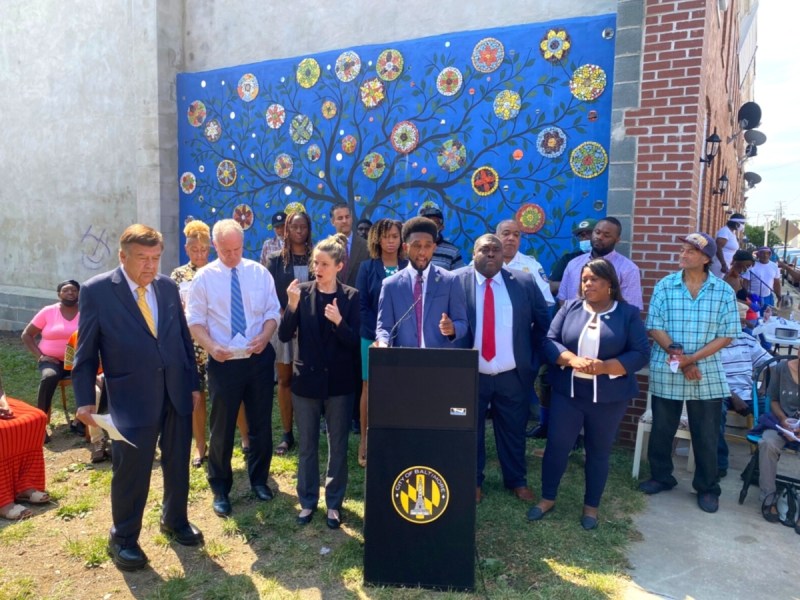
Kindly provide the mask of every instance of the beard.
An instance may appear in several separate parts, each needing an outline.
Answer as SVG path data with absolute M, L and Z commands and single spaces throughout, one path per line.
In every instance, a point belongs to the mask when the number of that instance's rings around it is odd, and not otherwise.
M 592 249 L 592 254 L 598 257 L 604 257 L 609 254 L 614 250 L 614 246 L 603 248 L 597 248 L 593 246 Z

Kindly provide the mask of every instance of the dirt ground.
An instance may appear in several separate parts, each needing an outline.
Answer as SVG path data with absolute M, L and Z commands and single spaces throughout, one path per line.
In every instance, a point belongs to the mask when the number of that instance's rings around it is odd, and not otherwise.
M 345 506 L 345 522 L 340 531 L 328 531 L 319 515 L 311 526 L 301 530 L 293 523 L 297 508 L 293 473 L 296 453 L 272 461 L 275 475 L 269 485 L 280 490 L 275 500 L 264 504 L 251 498 L 240 451 L 234 454 L 235 486 L 232 495 L 234 519 L 223 520 L 214 515 L 203 469 L 192 469 L 189 519 L 205 533 L 206 548 L 187 548 L 167 542 L 157 529 L 163 484 L 158 463 L 154 465 L 150 496 L 140 542 L 151 563 L 147 569 L 127 574 L 116 569 L 104 551 L 110 525 L 110 461 L 91 466 L 87 444 L 67 428 L 57 393 L 54 404 L 52 441 L 45 448 L 48 489 L 54 498 L 50 504 L 34 508 L 34 518 L 18 523 L 0 522 L 0 600 L 15 598 L 252 598 L 264 597 L 334 598 L 350 596 L 336 575 L 327 584 L 324 577 L 303 578 L 294 565 L 297 545 L 320 558 L 349 543 L 344 564 L 353 562 L 359 554 L 362 521 Z M 280 540 L 270 537 L 283 530 Z

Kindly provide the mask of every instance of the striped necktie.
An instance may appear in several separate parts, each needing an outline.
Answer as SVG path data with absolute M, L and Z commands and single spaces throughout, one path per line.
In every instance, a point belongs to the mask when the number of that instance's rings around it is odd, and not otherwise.
M 233 267 L 231 271 L 231 338 L 235 337 L 238 332 L 244 337 L 246 337 L 246 330 L 247 326 L 244 311 L 241 291 L 237 268 Z
M 137 298 L 137 304 L 148 327 L 153 336 L 157 338 L 157 331 L 152 313 L 145 296 L 146 292 L 145 287 L 140 286 L 136 288 Z

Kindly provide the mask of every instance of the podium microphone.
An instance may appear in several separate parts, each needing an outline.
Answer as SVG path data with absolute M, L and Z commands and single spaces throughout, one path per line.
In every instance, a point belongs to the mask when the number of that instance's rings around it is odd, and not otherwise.
M 422 296 L 419 296 L 412 304 L 407 310 L 397 321 L 390 331 L 389 338 L 390 347 L 397 334 L 397 330 L 400 324 L 409 316 L 416 306 L 422 299 Z

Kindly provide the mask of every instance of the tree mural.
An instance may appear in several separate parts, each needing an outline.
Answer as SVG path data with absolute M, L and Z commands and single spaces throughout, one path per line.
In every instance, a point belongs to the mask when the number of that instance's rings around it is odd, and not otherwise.
M 490 230 L 503 218 L 516 218 L 528 234 L 527 244 L 547 266 L 571 245 L 570 230 L 579 219 L 604 213 L 607 180 L 611 67 L 613 63 L 614 15 L 529 25 L 479 32 L 468 32 L 342 51 L 179 76 L 181 214 L 212 222 L 221 217 L 237 217 L 247 230 L 246 251 L 256 257 L 273 213 L 285 207 L 307 210 L 315 223 L 315 237 L 329 231 L 328 212 L 333 203 L 348 202 L 355 217 L 409 219 L 423 203 L 436 202 L 445 213 L 447 238 L 466 250 L 477 236 Z

